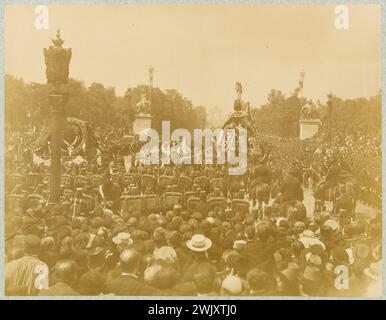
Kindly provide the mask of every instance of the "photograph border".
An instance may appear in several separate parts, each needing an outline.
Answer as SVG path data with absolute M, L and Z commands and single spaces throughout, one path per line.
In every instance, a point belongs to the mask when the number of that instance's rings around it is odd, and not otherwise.
M 376 4 L 380 5 L 381 15 L 381 55 L 382 121 L 382 149 L 386 151 L 386 104 L 385 99 L 386 86 L 385 82 L 386 76 L 385 64 L 386 60 L 386 14 L 385 3 L 380 0 L 341 0 L 337 1 L 327 0 L 293 1 L 273 0 L 269 1 L 263 0 L 234 0 L 230 1 L 190 0 L 159 0 L 157 1 L 147 0 L 69 0 L 65 1 L 61 0 L 2 0 L 0 4 L 0 56 L 1 62 L 0 75 L 0 93 L 1 105 L 0 110 L 3 115 L 0 120 L 3 129 L 0 133 L 0 149 L 4 150 L 4 79 L 5 73 L 4 69 L 5 65 L 5 28 L 4 24 L 5 8 L 8 5 L 65 5 L 88 4 L 92 5 L 105 4 L 192 4 L 196 3 L 199 4 L 241 4 L 245 3 L 252 4 L 313 4 L 317 5 L 324 4 L 333 4 L 337 5 L 342 4 Z M 17 297 L 5 296 L 4 279 L 4 199 L 4 152 L 0 153 L 0 209 L 1 213 L 0 230 L 0 247 L 2 258 L 0 261 L 0 299 L 9 300 L 118 300 L 196 300 L 200 301 L 221 300 L 373 300 L 373 298 L 350 297 L 323 297 L 275 296 L 253 297 L 228 297 L 224 296 L 208 297 L 178 296 L 104 296 L 58 297 Z M 383 256 L 382 260 L 383 268 L 383 294 L 382 299 L 386 299 L 385 264 L 386 246 L 382 245 Z M 386 183 L 386 152 L 382 152 L 382 181 Z M 386 223 L 386 217 L 382 214 L 382 244 L 386 243 L 385 229 Z M 382 187 L 382 208 L 386 208 L 386 188 Z

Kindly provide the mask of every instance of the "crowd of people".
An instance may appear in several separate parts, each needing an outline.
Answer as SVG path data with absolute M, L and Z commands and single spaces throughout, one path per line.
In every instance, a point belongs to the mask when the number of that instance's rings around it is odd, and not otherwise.
M 363 190 L 381 199 L 380 162 L 380 146 L 377 140 L 348 140 L 344 143 L 324 144 L 317 139 L 311 139 L 305 142 L 268 139 L 272 145 L 270 157 L 267 161 L 250 164 L 244 176 L 228 176 L 225 165 L 161 165 L 125 167 L 122 157 L 115 151 L 109 162 L 86 161 L 78 163 L 68 156 L 62 164 L 61 194 L 59 202 L 51 202 L 49 188 L 49 167 L 34 162 L 29 146 L 31 138 L 25 133 L 14 133 L 6 139 L 5 188 L 5 287 L 7 295 L 53 296 L 100 295 L 137 296 L 375 296 L 381 295 L 382 281 L 382 222 L 380 213 L 372 217 L 357 219 L 355 213 L 343 209 L 337 212 L 307 212 L 303 202 L 303 190 L 306 184 L 302 170 L 309 167 L 316 159 L 328 156 L 332 149 L 337 150 L 358 174 L 358 183 Z M 251 202 L 251 183 L 262 181 L 270 186 L 270 199 L 261 209 Z M 376 207 L 380 204 L 369 196 L 360 199 Z
M 359 186 L 358 195 L 358 199 L 367 205 L 379 209 L 381 208 L 382 197 L 382 154 L 380 138 L 361 134 L 347 136 L 341 133 L 336 133 L 329 139 L 325 133 L 303 141 L 298 139 L 290 138 L 279 138 L 272 136 L 265 135 L 265 140 L 274 146 L 271 158 L 272 162 L 271 167 L 276 171 L 289 170 L 291 166 L 294 162 L 300 162 L 304 169 L 304 184 L 308 187 L 312 187 L 307 179 L 311 175 L 314 185 L 327 174 L 329 167 L 328 163 L 335 162 L 339 160 L 345 163 L 351 173 L 355 173 L 355 177 Z

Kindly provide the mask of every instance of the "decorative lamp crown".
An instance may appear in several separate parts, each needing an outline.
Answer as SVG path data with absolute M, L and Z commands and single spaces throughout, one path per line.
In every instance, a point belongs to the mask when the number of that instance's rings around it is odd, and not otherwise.
M 58 85 L 67 83 L 69 74 L 69 64 L 71 59 L 72 53 L 71 48 L 63 48 L 62 46 L 64 42 L 60 36 L 60 32 L 58 29 L 55 39 L 52 39 L 52 43 L 55 45 L 44 49 L 45 62 L 46 66 L 46 75 L 48 84 L 54 84 Z
M 57 30 L 56 39 L 51 39 L 52 43 L 56 46 L 54 47 L 62 47 L 62 45 L 64 42 L 65 41 L 61 39 L 60 35 L 60 31 L 59 29 Z

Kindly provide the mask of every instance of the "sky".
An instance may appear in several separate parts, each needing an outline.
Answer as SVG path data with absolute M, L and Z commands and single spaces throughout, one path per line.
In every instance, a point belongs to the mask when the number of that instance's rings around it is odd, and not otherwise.
M 17 5 L 7 5 L 5 12 L 5 71 L 28 82 L 46 82 L 43 49 L 48 47 L 56 33 L 56 29 L 60 28 L 65 47 L 72 47 L 72 57 L 70 67 L 70 77 L 84 81 L 87 86 L 96 81 L 116 88 L 116 93 L 120 95 L 128 88 L 148 82 L 148 70 L 151 65 L 154 69 L 154 86 L 163 89 L 177 89 L 195 105 L 202 105 L 210 108 L 215 106 L 231 112 L 235 95 L 235 82 L 240 81 L 243 85 L 243 98 L 256 107 L 264 104 L 270 89 L 278 89 L 289 95 L 297 85 L 300 71 L 305 70 L 304 97 L 325 102 L 327 94 L 331 92 L 342 98 L 368 97 L 377 94 L 381 86 L 381 18 L 379 5 L 359 4 L 349 5 L 349 30 L 339 30 L 335 28 L 335 5 L 231 4 L 172 4 L 110 5 L 49 5 L 49 29 L 36 29 L 34 25 L 36 17 L 35 6 Z

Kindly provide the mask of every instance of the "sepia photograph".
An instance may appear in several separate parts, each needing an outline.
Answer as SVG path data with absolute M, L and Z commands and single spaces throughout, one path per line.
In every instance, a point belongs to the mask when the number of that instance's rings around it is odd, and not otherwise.
M 382 238 L 382 17 L 380 4 L 263 4 L 259 3 L 65 4 L 9 4 L 4 6 L 3 179 L 3 280 L 5 297 L 84 297 L 105 299 L 132 297 L 212 299 L 317 298 L 379 298 L 383 297 Z M 155 305 L 148 313 L 163 314 L 163 307 Z M 237 310 L 227 305 L 228 315 Z

